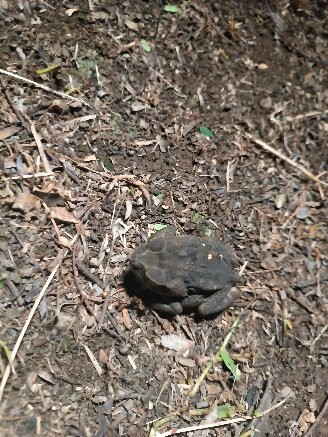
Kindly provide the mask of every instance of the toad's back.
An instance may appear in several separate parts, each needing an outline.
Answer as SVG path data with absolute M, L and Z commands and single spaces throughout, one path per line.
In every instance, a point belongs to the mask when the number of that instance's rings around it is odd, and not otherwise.
M 157 237 L 142 245 L 135 251 L 132 262 L 142 265 L 145 276 L 155 285 L 161 286 L 169 288 L 170 284 L 174 281 L 178 280 L 183 282 L 187 287 L 189 292 L 198 291 L 206 292 L 210 293 L 223 288 L 232 283 L 238 280 L 239 276 L 233 271 L 231 264 L 230 255 L 227 249 L 223 244 L 212 238 L 203 238 L 188 236 L 174 236 L 172 237 Z

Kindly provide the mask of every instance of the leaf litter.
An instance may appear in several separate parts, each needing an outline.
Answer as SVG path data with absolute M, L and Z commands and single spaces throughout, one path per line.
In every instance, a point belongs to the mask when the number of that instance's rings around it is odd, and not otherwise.
M 325 427 L 325 390 L 326 368 L 327 266 L 326 199 L 327 169 L 327 106 L 324 25 L 327 12 L 317 3 L 291 2 L 282 13 L 275 5 L 258 6 L 193 1 L 171 5 L 138 1 L 104 9 L 94 2 L 69 9 L 25 2 L 21 7 L 7 1 L 2 5 L 6 31 L 2 57 L 0 127 L 1 156 L 0 301 L 0 337 L 3 353 L 0 359 L 2 408 L 1 432 L 26 435 L 28 428 L 47 436 L 52 428 L 68 433 L 92 433 L 120 435 L 170 435 L 183 431 L 212 433 L 223 427 L 226 436 L 235 426 L 241 436 L 263 426 L 271 435 L 296 435 Z M 198 320 L 186 314 L 169 320 L 150 310 L 138 297 L 127 292 L 122 279 L 130 253 L 150 233 L 173 223 L 181 233 L 215 235 L 233 248 L 245 269 L 246 284 L 234 306 L 214 320 Z M 185 339 L 188 343 L 188 357 L 160 343 L 165 333 L 170 340 Z M 227 348 L 222 339 L 243 310 L 243 314 Z M 208 364 L 212 364 L 193 398 L 187 395 Z M 287 385 L 295 395 L 291 402 L 289 394 L 277 397 Z M 219 362 L 212 362 L 219 346 Z M 7 362 L 10 350 L 14 368 Z M 85 412 L 83 424 L 78 418 Z

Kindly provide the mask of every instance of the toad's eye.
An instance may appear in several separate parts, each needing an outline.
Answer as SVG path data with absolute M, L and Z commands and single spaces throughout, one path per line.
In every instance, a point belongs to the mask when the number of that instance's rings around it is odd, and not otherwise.
M 154 252 L 159 252 L 163 250 L 165 246 L 165 242 L 163 238 L 159 237 L 153 239 L 148 242 L 148 249 Z

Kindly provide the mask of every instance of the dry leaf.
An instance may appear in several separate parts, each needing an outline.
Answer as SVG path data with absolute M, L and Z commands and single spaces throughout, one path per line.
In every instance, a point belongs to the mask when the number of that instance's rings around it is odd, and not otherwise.
M 41 203 L 38 197 L 32 194 L 26 193 L 20 193 L 16 196 L 16 200 L 12 206 L 13 209 L 17 209 L 22 211 L 25 213 L 27 213 L 33 210 L 39 210 L 41 207 Z
M 97 159 L 98 158 L 94 155 L 88 155 L 84 157 L 83 160 L 83 161 L 87 162 L 96 161 Z
M 161 344 L 166 348 L 173 350 L 182 354 L 183 353 L 193 345 L 193 342 L 189 340 L 184 337 L 173 334 L 168 334 L 170 335 L 162 335 L 161 338 Z
M 100 349 L 98 353 L 98 359 L 101 363 L 105 364 L 109 362 L 109 358 L 107 353 L 104 349 Z
M 127 199 L 126 202 L 126 207 L 125 220 L 126 220 L 131 216 L 132 210 L 132 203 L 130 199 Z
M 8 181 L 7 179 L 5 188 L 1 189 L 0 192 L 0 198 L 3 198 L 14 197 L 14 192 L 10 190 L 9 179 Z
M 72 14 L 76 12 L 80 9 L 78 8 L 70 8 L 66 10 L 65 13 L 66 15 L 70 17 L 70 16 L 74 15 Z
M 259 64 L 258 65 L 258 69 L 263 70 L 269 69 L 268 68 L 268 66 L 266 64 L 262 63 L 261 63 Z
M 129 29 L 137 32 L 139 31 L 139 27 L 138 24 L 128 19 L 125 19 L 125 24 Z
M 70 240 L 67 238 L 63 236 L 59 236 L 58 241 L 61 246 L 69 248 L 72 246 L 72 240 Z
M 57 219 L 64 222 L 77 223 L 79 222 L 70 211 L 66 210 L 68 209 L 64 207 L 51 207 L 50 209 L 52 218 Z
M 275 204 L 278 209 L 281 209 L 284 204 L 285 204 L 286 200 L 286 194 L 282 193 L 283 194 L 278 194 L 275 198 Z
M 38 373 L 38 375 L 40 378 L 53 385 L 54 383 L 54 381 L 52 375 L 47 372 L 48 371 L 40 370 Z
M 133 325 L 128 311 L 125 307 L 122 311 L 122 321 L 125 327 L 129 330 L 131 329 Z
M 131 109 L 133 112 L 137 112 L 142 110 L 145 109 L 145 105 L 142 103 L 137 101 L 133 103 L 132 102 Z
M 0 141 L 4 140 L 10 137 L 22 129 L 15 126 L 10 126 L 10 127 L 0 130 Z

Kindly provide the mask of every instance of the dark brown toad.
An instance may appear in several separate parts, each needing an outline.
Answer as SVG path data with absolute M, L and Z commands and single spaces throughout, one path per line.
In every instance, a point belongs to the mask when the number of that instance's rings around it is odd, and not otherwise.
M 223 311 L 239 296 L 239 291 L 235 288 L 231 289 L 234 283 L 242 281 L 241 277 L 232 268 L 236 265 L 236 261 L 224 244 L 213 238 L 209 237 L 202 238 L 188 235 L 177 236 L 158 235 L 136 248 L 130 259 L 130 271 L 142 286 L 143 290 L 148 294 L 151 293 L 152 308 L 158 311 L 173 314 L 179 314 L 184 310 L 189 311 L 196 308 L 199 315 L 206 316 Z

